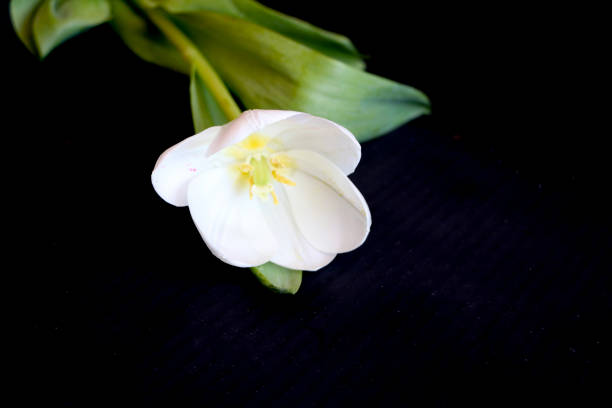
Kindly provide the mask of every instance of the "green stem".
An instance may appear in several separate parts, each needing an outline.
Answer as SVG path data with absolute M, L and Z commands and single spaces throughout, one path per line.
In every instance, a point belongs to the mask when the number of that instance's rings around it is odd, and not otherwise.
M 219 105 L 226 117 L 230 120 L 237 118 L 242 113 L 223 82 L 212 66 L 188 37 L 161 11 L 147 7 L 141 3 L 141 7 L 151 20 L 177 48 L 186 60 L 192 64 L 203 81 Z

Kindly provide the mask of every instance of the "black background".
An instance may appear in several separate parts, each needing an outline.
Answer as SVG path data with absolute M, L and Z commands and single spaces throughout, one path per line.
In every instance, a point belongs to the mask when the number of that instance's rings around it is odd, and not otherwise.
M 363 160 L 352 178 L 369 203 L 373 216 L 372 234 L 360 249 L 343 255 L 321 271 L 307 274 L 296 297 L 269 294 L 249 272 L 223 265 L 206 250 L 186 210 L 167 205 L 153 192 L 149 175 L 160 152 L 192 133 L 187 78 L 139 60 L 107 26 L 98 27 L 60 46 L 42 63 L 33 58 L 12 32 L 8 17 L 4 15 L 4 116 L 5 215 L 11 240 L 4 276 L 19 278 L 9 312 L 18 317 L 18 380 L 27 387 L 21 398 L 78 406 L 103 402 L 170 403 L 196 405 L 336 406 L 346 404 L 453 405 L 460 401 L 501 405 L 513 402 L 596 400 L 609 378 L 606 356 L 610 348 L 610 267 L 609 166 L 605 140 L 610 128 L 599 124 L 605 105 L 595 98 L 606 93 L 595 75 L 600 71 L 602 27 L 596 10 L 567 10 L 518 4 L 510 6 L 448 6 L 432 3 L 399 10 L 395 1 L 329 8 L 329 1 L 287 2 L 265 1 L 271 6 L 350 37 L 368 59 L 368 71 L 417 87 L 431 96 L 433 113 L 363 146 Z

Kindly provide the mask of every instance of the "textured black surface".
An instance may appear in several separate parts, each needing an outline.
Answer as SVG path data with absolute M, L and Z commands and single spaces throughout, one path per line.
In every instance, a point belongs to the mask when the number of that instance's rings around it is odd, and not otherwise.
M 12 39 L 9 91 L 10 150 L 6 154 L 10 167 L 11 202 L 19 222 L 16 236 L 19 262 L 5 271 L 23 278 L 15 308 L 25 329 L 18 358 L 26 392 L 20 398 L 78 406 L 102 402 L 170 403 L 203 406 L 301 406 L 455 404 L 460 400 L 498 405 L 572 398 L 594 400 L 609 382 L 606 357 L 610 350 L 611 230 L 607 210 L 590 187 L 608 176 L 583 165 L 543 156 L 539 162 L 530 147 L 544 153 L 550 141 L 518 136 L 513 144 L 495 139 L 509 134 L 505 126 L 459 102 L 464 85 L 445 76 L 445 58 L 432 59 L 435 42 L 416 46 L 431 72 L 414 70 L 403 79 L 396 64 L 373 65 L 375 72 L 419 85 L 431 94 L 440 111 L 363 146 L 363 159 L 352 179 L 366 197 L 373 215 L 372 233 L 364 245 L 319 272 L 307 274 L 297 296 L 277 296 L 263 289 L 249 272 L 226 266 L 207 252 L 186 210 L 166 205 L 151 189 L 149 175 L 155 160 L 164 149 L 191 133 L 186 78 L 138 61 L 103 27 L 56 50 L 43 64 L 32 59 L 7 28 L 5 38 Z M 490 82 L 483 81 L 466 100 L 472 102 L 487 93 Z M 488 114 L 512 104 L 488 98 Z M 584 137 L 575 143 L 586 153 L 596 151 Z M 571 148 L 560 150 L 570 158 Z

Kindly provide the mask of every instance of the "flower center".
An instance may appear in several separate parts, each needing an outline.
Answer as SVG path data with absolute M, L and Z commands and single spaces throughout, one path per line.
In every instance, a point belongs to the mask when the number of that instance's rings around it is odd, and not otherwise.
M 254 194 L 266 202 L 271 195 L 274 204 L 278 204 L 278 199 L 273 186 L 273 179 L 285 185 L 293 186 L 296 184 L 287 177 L 287 172 L 290 171 L 291 163 L 288 157 L 281 153 L 275 153 L 270 146 L 270 139 L 264 135 L 257 133 L 253 133 L 241 142 L 232 147 L 228 152 L 240 162 L 238 169 L 242 175 L 248 179 L 249 187 L 249 196 L 251 200 Z

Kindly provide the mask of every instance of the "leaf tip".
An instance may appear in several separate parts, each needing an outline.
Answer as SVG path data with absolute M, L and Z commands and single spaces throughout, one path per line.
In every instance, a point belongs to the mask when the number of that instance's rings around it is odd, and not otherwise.
M 302 279 L 302 271 L 289 269 L 280 266 L 269 262 L 267 263 L 250 269 L 260 282 L 260 283 L 273 292 L 280 294 L 284 294 L 295 295 L 298 291 L 301 285 Z

